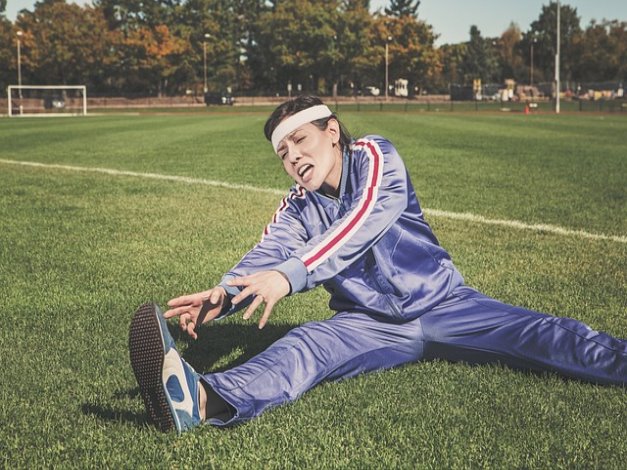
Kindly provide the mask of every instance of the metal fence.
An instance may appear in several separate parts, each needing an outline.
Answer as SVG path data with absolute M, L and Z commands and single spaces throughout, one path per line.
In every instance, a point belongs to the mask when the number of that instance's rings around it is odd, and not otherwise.
M 544 114 L 554 112 L 554 102 L 550 100 L 522 101 L 451 101 L 444 95 L 407 99 L 391 97 L 387 100 L 383 97 L 322 97 L 325 102 L 339 112 L 351 111 L 380 112 L 487 112 L 540 113 Z M 88 96 L 87 103 L 88 112 L 113 112 L 134 109 L 170 109 L 193 110 L 199 112 L 207 110 L 240 111 L 247 109 L 255 110 L 264 107 L 271 109 L 286 100 L 289 96 L 253 97 L 235 97 L 234 106 L 206 105 L 200 100 L 189 97 L 141 98 L 134 99 L 122 98 L 92 98 Z M 627 99 L 615 100 L 561 100 L 560 104 L 561 112 L 573 112 L 622 113 L 627 114 Z M 0 98 L 0 114 L 7 114 L 7 98 Z
M 339 101 L 329 103 L 334 106 L 336 111 L 365 111 L 398 112 L 509 112 L 529 114 L 540 113 L 544 114 L 554 112 L 555 105 L 553 101 L 510 101 L 506 102 L 494 101 L 427 101 L 423 102 L 408 100 L 381 101 L 373 103 Z M 568 101 L 560 100 L 560 112 L 590 112 L 613 113 L 627 113 L 627 100 L 610 100 L 590 101 L 578 100 Z

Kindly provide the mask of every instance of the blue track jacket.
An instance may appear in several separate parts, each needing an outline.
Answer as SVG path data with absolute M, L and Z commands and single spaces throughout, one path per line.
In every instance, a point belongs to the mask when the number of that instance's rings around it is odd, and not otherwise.
M 240 288 L 226 285 L 228 279 L 265 270 L 281 271 L 291 283 L 291 293 L 305 291 L 322 284 L 331 295 L 329 306 L 336 311 L 354 311 L 382 317 L 392 321 L 406 321 L 416 318 L 448 297 L 452 290 L 463 283 L 462 277 L 453 264 L 447 252 L 442 248 L 425 220 L 404 163 L 391 142 L 379 136 L 367 136 L 354 142 L 344 154 L 340 191 L 337 199 L 315 192 L 310 192 L 296 184 L 283 199 L 263 234 L 262 240 L 227 273 L 220 283 L 232 298 Z M 242 309 L 250 300 L 234 307 L 227 306 L 221 317 Z

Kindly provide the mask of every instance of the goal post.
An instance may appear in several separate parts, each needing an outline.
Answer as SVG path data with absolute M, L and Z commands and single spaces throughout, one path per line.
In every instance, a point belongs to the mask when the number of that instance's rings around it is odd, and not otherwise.
M 12 117 L 17 116 L 82 116 L 87 115 L 87 98 L 86 85 L 9 85 L 7 89 L 8 107 L 8 115 Z

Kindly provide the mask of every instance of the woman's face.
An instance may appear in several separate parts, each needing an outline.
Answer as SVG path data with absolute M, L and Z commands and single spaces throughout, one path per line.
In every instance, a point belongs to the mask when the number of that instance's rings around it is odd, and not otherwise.
M 340 135 L 339 123 L 334 119 L 330 119 L 325 130 L 321 130 L 312 123 L 305 124 L 286 136 L 278 145 L 277 154 L 281 159 L 286 172 L 297 183 L 304 187 L 309 191 L 315 191 L 319 189 L 328 194 L 336 195 L 340 183 L 342 163 L 341 147 L 339 143 Z

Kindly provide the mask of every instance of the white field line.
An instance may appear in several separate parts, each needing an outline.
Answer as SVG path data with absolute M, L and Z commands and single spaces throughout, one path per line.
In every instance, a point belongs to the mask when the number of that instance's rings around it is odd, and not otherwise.
M 19 161 L 0 159 L 0 163 L 4 164 L 71 171 L 106 174 L 113 176 L 125 176 L 169 181 L 218 187 L 235 190 L 241 190 L 282 196 L 286 195 L 286 191 L 243 184 L 236 184 L 214 180 L 162 174 L 137 172 L 94 167 L 83 167 L 55 164 L 47 164 L 35 162 Z M 425 215 L 482 224 L 502 226 L 516 229 L 550 233 L 562 236 L 571 236 L 594 240 L 604 240 L 627 244 L 627 236 L 611 235 L 600 233 L 592 233 L 581 230 L 574 230 L 547 224 L 529 224 L 521 221 L 500 219 L 491 219 L 471 213 L 458 213 L 424 208 Z

